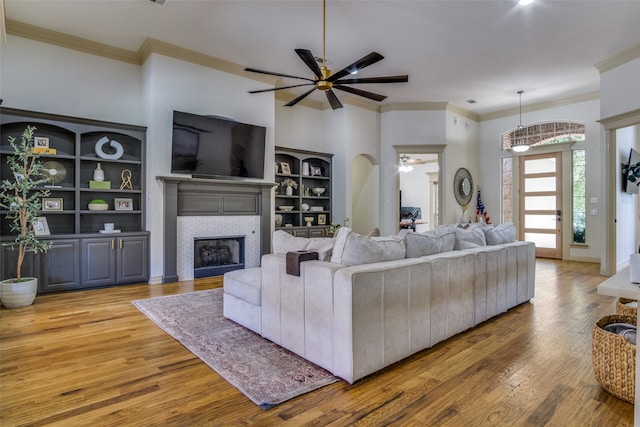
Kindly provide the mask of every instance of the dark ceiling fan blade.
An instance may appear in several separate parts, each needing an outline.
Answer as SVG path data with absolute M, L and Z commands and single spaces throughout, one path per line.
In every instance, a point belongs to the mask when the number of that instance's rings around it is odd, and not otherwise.
M 300 84 L 288 86 L 271 88 L 268 89 L 258 90 L 249 91 L 248 93 L 254 94 L 255 93 L 260 93 L 285 89 L 304 86 L 312 85 L 315 83 L 303 83 L 305 84 Z
M 299 79 L 307 80 L 312 82 L 316 82 L 312 79 L 309 79 L 309 78 L 290 75 L 276 72 L 272 72 L 248 67 L 244 69 L 246 71 L 263 74 L 276 76 L 292 78 Z
M 361 78 L 343 79 L 333 82 L 336 84 L 348 84 L 371 83 L 401 83 L 408 82 L 408 75 L 399 75 L 395 76 L 376 77 L 366 78 Z
M 295 105 L 306 97 L 317 88 L 314 87 L 308 91 L 294 99 L 286 104 L 284 105 L 287 106 L 293 106 Z
M 372 100 L 379 101 L 386 99 L 386 96 L 381 95 L 370 92 L 357 89 L 348 86 L 344 86 L 337 84 L 333 84 L 333 88 L 347 92 L 367 98 Z
M 329 77 L 326 81 L 334 82 L 341 78 L 354 72 L 360 70 L 381 60 L 385 58 L 382 55 L 376 52 L 371 52 L 371 53 L 362 58 L 339 71 Z
M 343 106 L 335 94 L 331 89 L 325 91 L 326 95 L 327 98 L 333 110 L 343 108 Z
M 304 49 L 295 49 L 295 51 L 302 60 L 311 70 L 314 74 L 316 76 L 320 79 L 323 77 L 319 66 L 310 50 Z

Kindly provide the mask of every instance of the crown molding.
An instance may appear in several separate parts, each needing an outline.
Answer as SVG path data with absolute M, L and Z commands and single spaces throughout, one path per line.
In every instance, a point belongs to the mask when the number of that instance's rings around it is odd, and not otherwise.
M 250 73 L 244 70 L 244 66 L 179 46 L 148 37 L 143 43 L 138 52 L 143 63 L 154 53 L 192 63 L 254 80 L 260 81 L 269 84 L 275 85 L 280 78 L 252 73 Z
M 600 62 L 597 64 L 595 66 L 601 74 L 610 70 L 616 68 L 640 57 L 640 44 L 639 44 L 617 54 L 610 58 Z
M 447 106 L 447 110 L 462 116 L 468 119 L 475 121 L 475 122 L 479 122 L 479 115 L 460 107 L 456 106 L 452 104 L 448 104 Z
M 139 54 L 136 52 L 85 39 L 17 21 L 11 20 L 6 20 L 6 29 L 8 34 L 58 46 L 112 59 L 136 65 L 142 64 Z
M 543 110 L 561 106 L 596 100 L 600 99 L 600 92 L 592 92 L 585 94 L 562 99 L 528 105 L 522 107 L 522 112 L 530 112 Z M 513 108 L 507 109 L 486 114 L 479 116 L 479 122 L 486 121 L 517 115 L 519 114 L 519 107 L 515 107 Z
M 386 104 L 381 107 L 381 112 L 383 113 L 395 111 L 432 111 L 441 110 L 443 111 L 447 109 L 448 103 L 446 102 L 403 102 L 401 103 L 392 103 Z

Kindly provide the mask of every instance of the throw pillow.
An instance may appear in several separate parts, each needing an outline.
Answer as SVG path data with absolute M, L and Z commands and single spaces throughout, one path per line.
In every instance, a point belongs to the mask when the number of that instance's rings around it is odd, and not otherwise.
M 485 234 L 481 228 L 469 228 L 465 229 L 459 228 L 455 228 L 455 234 L 456 236 L 454 249 L 463 249 L 487 245 Z
M 487 245 L 495 245 L 514 242 L 515 240 L 516 231 L 515 224 L 509 222 L 493 227 L 487 227 L 483 229 L 485 234 Z
M 354 232 L 350 229 L 346 227 L 341 227 L 338 232 L 335 241 L 331 262 L 351 266 L 400 259 L 404 259 L 406 251 L 404 239 L 396 236 L 384 237 L 367 237 Z
M 432 231 L 421 233 L 410 233 L 405 236 L 406 244 L 406 258 L 413 258 L 454 250 L 456 233 L 452 232 L 446 232 L 442 234 Z
M 286 254 L 287 252 L 300 251 L 309 251 L 318 252 L 318 259 L 322 261 L 330 261 L 334 243 L 334 239 L 330 238 L 308 238 L 296 237 L 282 230 L 276 230 L 273 235 L 273 240 L 272 242 L 274 254 Z

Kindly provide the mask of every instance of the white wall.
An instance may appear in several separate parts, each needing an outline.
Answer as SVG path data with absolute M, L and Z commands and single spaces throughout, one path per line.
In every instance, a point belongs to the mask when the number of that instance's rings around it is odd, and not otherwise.
M 618 67 L 601 74 L 600 78 L 601 94 L 600 104 L 602 118 L 607 118 L 638 109 L 640 109 L 640 58 L 636 59 Z
M 355 232 L 366 235 L 372 230 L 377 227 L 379 228 L 379 191 L 380 185 L 379 166 L 373 164 L 370 158 L 364 155 L 358 155 L 352 160 L 351 169 L 351 190 L 350 223 L 351 227 Z
M 398 221 L 399 217 L 398 194 L 398 172 L 397 155 L 394 145 L 443 145 L 447 141 L 445 125 L 446 114 L 444 110 L 426 110 L 424 111 L 391 111 L 382 113 L 381 122 L 381 229 L 382 235 L 396 234 L 399 227 Z M 445 164 L 448 160 L 448 147 L 445 151 Z M 457 163 L 457 160 L 451 157 L 452 162 Z M 447 169 L 454 166 L 447 165 Z M 441 191 L 446 192 L 443 186 Z
M 601 218 L 605 209 L 601 185 L 602 163 L 600 124 L 596 121 L 600 119 L 600 105 L 598 100 L 594 100 L 529 112 L 523 112 L 521 121 L 525 124 L 546 121 L 579 121 L 585 124 L 586 138 L 584 142 L 574 143 L 573 148 L 585 148 L 587 166 L 586 181 L 587 213 L 586 224 L 587 248 L 569 248 L 570 256 L 582 259 L 599 259 L 601 254 L 602 233 Z M 494 223 L 501 219 L 501 166 L 502 158 L 512 156 L 510 151 L 501 151 L 499 135 L 516 127 L 520 120 L 518 115 L 482 122 L 480 126 L 480 149 L 478 153 L 480 164 L 479 182 L 481 186 L 483 203 Z M 571 226 L 571 218 L 568 211 L 565 216 L 565 227 Z M 588 215 L 592 209 L 597 209 L 598 216 Z M 565 179 L 570 179 L 570 171 L 564 171 Z M 597 203 L 589 203 L 592 197 L 598 199 Z M 564 198 L 570 198 L 570 194 L 565 194 Z
M 6 44 L 0 43 L 0 96 L 3 100 L 2 106 L 7 107 L 137 125 L 144 125 L 141 70 L 139 66 L 27 39 L 8 35 Z
M 144 64 L 145 120 L 148 126 L 147 139 L 147 227 L 152 236 L 151 249 L 151 280 L 157 280 L 163 273 L 163 245 L 164 233 L 163 210 L 164 199 L 162 183 L 156 177 L 170 175 L 170 165 L 173 110 L 205 115 L 217 115 L 234 119 L 243 122 L 267 127 L 266 143 L 267 141 L 266 159 L 274 159 L 274 139 L 275 117 L 273 97 L 247 94 L 247 88 L 256 85 L 253 80 L 248 79 L 209 68 L 156 54 L 152 54 Z M 266 161 L 265 180 L 274 181 L 273 161 Z M 254 230 L 259 234 L 260 230 Z
M 630 149 L 634 149 L 640 152 L 640 126 L 633 126 L 631 127 L 623 128 L 616 131 L 616 148 L 618 155 L 618 160 L 615 171 L 617 184 L 616 201 L 616 265 L 618 270 L 625 267 L 628 263 L 630 254 L 638 252 L 638 247 L 639 243 L 637 239 L 639 224 L 638 198 L 640 195 L 626 193 L 622 191 L 621 176 L 621 164 L 628 162 Z

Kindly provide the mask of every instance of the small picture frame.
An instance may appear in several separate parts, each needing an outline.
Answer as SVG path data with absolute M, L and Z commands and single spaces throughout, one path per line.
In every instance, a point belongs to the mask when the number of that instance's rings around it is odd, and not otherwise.
M 33 146 L 35 148 L 49 148 L 49 138 L 47 137 L 34 137 L 34 141 Z
M 326 214 L 318 214 L 318 219 L 317 224 L 320 225 L 326 225 Z
M 34 233 L 37 236 L 43 236 L 50 235 L 50 232 L 48 224 L 46 217 L 38 217 L 33 221 L 33 225 Z
M 63 209 L 63 199 L 61 198 L 43 198 L 42 201 L 42 211 L 62 211 Z
M 287 175 L 291 175 L 291 171 L 290 166 L 288 162 L 280 162 L 281 172 L 283 174 Z
M 116 211 L 120 211 L 133 210 L 133 200 L 130 198 L 114 198 L 114 206 Z
M 310 172 L 311 176 L 322 176 L 322 171 L 321 167 L 310 166 Z

